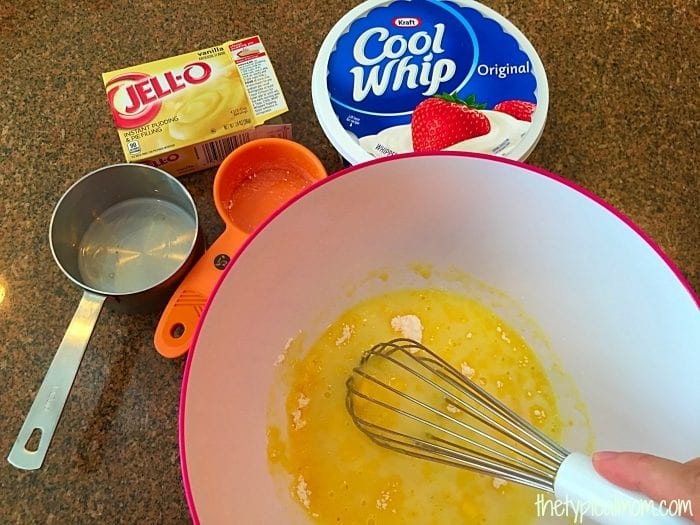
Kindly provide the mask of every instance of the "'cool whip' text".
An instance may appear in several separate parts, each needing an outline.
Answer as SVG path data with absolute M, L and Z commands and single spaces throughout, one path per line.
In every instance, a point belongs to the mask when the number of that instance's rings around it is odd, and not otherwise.
M 353 79 L 353 99 L 358 102 L 364 100 L 370 91 L 377 96 L 384 94 L 387 90 L 398 91 L 404 85 L 410 89 L 424 87 L 423 96 L 435 95 L 442 83 L 452 78 L 456 71 L 456 62 L 447 58 L 434 58 L 444 52 L 442 45 L 445 28 L 443 23 L 434 24 L 434 31 L 432 35 L 426 31 L 415 32 L 407 39 L 401 34 L 391 35 L 388 29 L 381 27 L 370 28 L 360 35 L 353 48 L 353 57 L 358 65 L 350 69 Z M 375 40 L 382 44 L 380 53 L 368 56 L 367 44 Z M 382 63 L 386 58 L 390 61 Z M 418 58 L 421 63 L 415 63 Z

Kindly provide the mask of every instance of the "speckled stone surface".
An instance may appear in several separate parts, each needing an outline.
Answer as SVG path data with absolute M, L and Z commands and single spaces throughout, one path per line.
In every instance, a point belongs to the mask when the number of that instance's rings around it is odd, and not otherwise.
M 349 0 L 295 2 L 230 0 L 150 2 L 105 1 L 39 2 L 2 1 L 0 43 L 2 74 L 0 89 L 0 280 L 4 296 L 0 309 L 0 453 L 8 453 L 81 295 L 54 264 L 47 242 L 49 220 L 56 201 L 73 181 L 94 168 L 123 160 L 99 76 L 103 72 L 217 44 L 229 39 L 260 34 L 270 53 L 291 109 L 286 119 L 293 123 L 295 138 L 315 151 L 331 172 L 341 166 L 315 118 L 309 89 L 314 56 L 330 26 L 356 2 Z M 492 0 L 486 4 L 509 17 L 531 40 L 547 68 L 551 92 L 549 117 L 542 139 L 528 161 L 575 181 L 622 211 L 659 244 L 696 290 L 700 289 L 700 184 L 698 176 L 698 10 L 696 1 L 612 2 L 597 0 L 575 2 Z M 158 316 L 121 314 L 105 310 L 100 318 L 42 470 L 23 473 L 0 461 L 0 523 L 188 523 L 179 467 L 177 413 L 184 360 L 166 361 L 155 352 L 151 340 Z M 210 199 L 213 170 L 182 178 L 196 200 L 207 239 L 212 240 L 223 228 Z

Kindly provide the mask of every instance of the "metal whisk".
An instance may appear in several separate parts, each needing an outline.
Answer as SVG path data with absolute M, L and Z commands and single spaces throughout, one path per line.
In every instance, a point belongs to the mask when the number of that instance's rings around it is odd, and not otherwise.
M 378 445 L 408 455 L 474 471 L 553 493 L 560 500 L 577 507 L 576 511 L 608 508 L 614 505 L 649 505 L 649 500 L 638 494 L 620 488 L 608 482 L 596 473 L 588 456 L 569 452 L 530 424 L 430 349 L 411 339 L 396 339 L 376 345 L 362 355 L 361 361 L 347 381 L 346 407 L 356 426 Z M 639 514 L 604 512 L 597 518 L 602 523 L 639 523 Z M 687 523 L 681 518 L 660 516 L 652 523 Z

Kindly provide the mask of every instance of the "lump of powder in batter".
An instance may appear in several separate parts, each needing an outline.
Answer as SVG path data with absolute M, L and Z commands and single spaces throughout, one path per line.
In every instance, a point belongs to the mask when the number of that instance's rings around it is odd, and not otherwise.
M 416 342 L 421 343 L 422 339 L 423 327 L 420 318 L 412 314 L 395 316 L 391 321 L 391 326 L 393 330 L 400 333 L 403 337 L 415 340 Z

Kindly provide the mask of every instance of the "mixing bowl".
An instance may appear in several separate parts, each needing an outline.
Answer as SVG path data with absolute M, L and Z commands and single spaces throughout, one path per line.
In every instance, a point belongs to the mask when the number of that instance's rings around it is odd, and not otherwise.
M 398 156 L 355 166 L 316 184 L 259 228 L 233 259 L 206 309 L 193 350 L 188 357 L 181 402 L 180 431 L 182 465 L 186 494 L 195 523 L 304 523 L 304 515 L 268 473 L 266 431 L 275 376 L 274 363 L 290 338 L 302 331 L 307 345 L 347 307 L 377 292 L 428 284 L 474 294 L 491 305 L 504 320 L 517 328 L 534 322 L 538 330 L 522 332 L 543 360 L 554 359 L 575 385 L 586 408 L 596 448 L 641 450 L 684 461 L 699 454 L 700 419 L 691 415 L 700 402 L 697 372 L 700 368 L 700 320 L 698 301 L 686 281 L 654 243 L 626 218 L 584 190 L 555 175 L 509 160 L 475 154 L 448 153 Z

